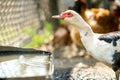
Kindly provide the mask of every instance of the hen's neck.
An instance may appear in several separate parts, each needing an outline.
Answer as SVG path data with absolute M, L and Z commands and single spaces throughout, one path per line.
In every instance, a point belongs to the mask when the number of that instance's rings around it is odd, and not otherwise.
M 88 37 L 89 39 L 92 38 L 94 33 L 93 32 L 91 28 L 89 26 L 88 28 L 86 24 L 83 29 L 79 28 L 79 30 L 81 38 L 83 38 Z M 79 25 L 82 26 L 84 25 Z
M 91 28 L 82 18 L 81 16 L 78 21 L 79 22 L 75 22 L 78 24 L 77 27 L 80 33 L 81 40 L 86 49 L 88 49 L 88 52 L 91 47 L 91 43 L 93 43 L 94 39 L 93 41 L 94 35 L 94 33 Z
M 90 37 L 92 38 L 94 34 L 94 33 L 91 28 L 90 25 L 89 25 L 84 21 L 86 20 L 83 20 L 81 16 L 80 17 L 76 23 L 77 26 L 79 30 L 80 34 L 80 35 L 82 38 L 87 37 L 91 38 Z

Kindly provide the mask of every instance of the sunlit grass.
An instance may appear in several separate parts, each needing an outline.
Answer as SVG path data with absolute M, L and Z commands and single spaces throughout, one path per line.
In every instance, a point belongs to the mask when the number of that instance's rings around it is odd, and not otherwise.
M 50 23 L 46 22 L 45 21 L 43 29 L 39 31 L 41 32 L 37 33 L 34 31 L 30 29 L 26 29 L 25 28 L 24 33 L 31 35 L 32 35 L 32 38 L 30 42 L 23 46 L 24 47 L 30 47 L 31 48 L 36 47 L 40 47 L 42 45 L 50 42 L 50 38 L 52 37 L 53 29 L 52 25 Z
M 59 24 L 65 24 L 65 21 L 61 19 L 59 22 Z

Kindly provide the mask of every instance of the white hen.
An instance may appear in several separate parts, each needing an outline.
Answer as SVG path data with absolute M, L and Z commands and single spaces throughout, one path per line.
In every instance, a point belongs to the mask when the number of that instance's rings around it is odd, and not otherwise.
M 116 76 L 117 80 L 119 80 L 119 70 L 118 70 L 120 67 L 120 32 L 115 32 L 104 34 L 98 34 L 93 32 L 90 26 L 90 25 L 87 24 L 79 14 L 72 10 L 68 10 L 64 12 L 59 15 L 55 16 L 52 17 L 55 18 L 60 18 L 64 19 L 65 22 L 69 24 L 67 25 L 72 25 L 76 27 L 79 31 L 82 42 L 87 51 L 96 59 L 100 61 L 106 62 L 112 65 L 113 70 L 116 72 Z

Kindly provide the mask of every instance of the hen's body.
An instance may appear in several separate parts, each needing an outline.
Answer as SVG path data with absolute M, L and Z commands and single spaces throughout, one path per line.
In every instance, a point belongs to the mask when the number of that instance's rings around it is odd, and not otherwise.
M 91 55 L 92 56 L 96 59 L 100 61 L 106 62 L 107 63 L 111 65 L 112 65 L 113 70 L 116 72 L 116 76 L 117 80 L 119 80 L 119 76 L 120 60 L 120 32 L 116 32 L 104 34 L 98 34 L 93 32 L 89 24 L 87 24 L 83 18 L 78 14 L 74 11 L 70 10 L 68 10 L 64 12 L 60 15 L 60 18 L 63 18 L 66 23 L 68 23 L 68 24 L 73 26 L 76 27 L 80 34 L 81 40 L 84 46 Z
M 99 9 L 95 8 L 91 9 L 87 9 L 87 5 L 85 1 L 83 0 L 76 0 L 75 3 L 75 5 L 71 8 L 81 15 L 84 20 L 88 23 L 93 31 L 93 32 L 98 33 L 107 33 L 109 32 L 118 31 L 119 27 L 119 23 L 117 18 L 112 15 L 109 10 L 105 9 Z M 81 34 L 77 33 L 80 31 L 76 30 L 77 29 L 73 26 L 71 29 L 70 35 L 71 34 L 72 36 L 71 37 L 74 43 L 76 43 L 78 45 L 82 45 L 79 35 Z M 77 35 L 79 36 L 76 36 Z

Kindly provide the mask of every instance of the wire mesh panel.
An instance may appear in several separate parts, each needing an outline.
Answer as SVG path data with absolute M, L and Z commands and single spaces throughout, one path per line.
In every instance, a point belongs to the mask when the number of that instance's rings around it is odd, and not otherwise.
M 19 46 L 23 40 L 24 40 L 29 36 L 24 36 L 26 35 L 22 33 L 24 29 L 24 28 L 28 27 L 34 29 L 36 29 L 39 25 L 40 24 L 38 14 L 37 7 L 36 0 L 0 0 L 0 45 L 6 45 Z

